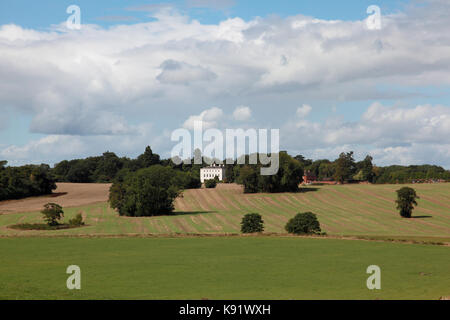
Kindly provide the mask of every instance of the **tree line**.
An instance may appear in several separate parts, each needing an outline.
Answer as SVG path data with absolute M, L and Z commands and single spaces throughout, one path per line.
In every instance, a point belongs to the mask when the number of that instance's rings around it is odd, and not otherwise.
M 402 166 L 396 165 L 381 167 L 373 164 L 373 159 L 369 154 L 362 161 L 355 161 L 353 152 L 341 153 L 337 159 L 333 160 L 324 159 L 316 160 L 308 159 L 301 155 L 292 157 L 285 152 L 280 152 L 280 171 L 276 176 L 259 177 L 258 171 L 262 165 L 237 165 L 237 161 L 232 161 L 232 164 L 226 164 L 226 171 L 225 182 L 230 183 L 234 182 L 249 186 L 248 191 L 253 192 L 257 191 L 272 192 L 295 191 L 297 182 L 301 182 L 301 177 L 305 171 L 315 176 L 321 181 L 355 182 L 362 181 L 379 184 L 398 183 L 410 183 L 416 180 L 435 180 L 440 179 L 450 181 L 450 172 L 439 166 L 431 165 L 420 165 Z M 96 182 L 100 183 L 111 182 L 122 178 L 128 174 L 157 164 L 170 167 L 190 174 L 194 186 L 199 184 L 195 181 L 199 176 L 202 165 L 188 164 L 183 163 L 179 165 L 174 164 L 171 159 L 161 159 L 159 155 L 153 152 L 151 148 L 147 147 L 144 153 L 133 159 L 124 157 L 120 158 L 111 152 L 106 152 L 101 156 L 60 162 L 50 171 L 58 182 Z M 198 149 L 192 159 L 193 164 L 195 157 L 201 156 Z M 250 155 L 245 155 L 245 163 L 249 163 Z M 222 158 L 216 161 L 227 163 Z
M 372 156 L 368 155 L 361 161 L 354 161 L 354 152 L 340 153 L 340 155 L 336 160 L 332 161 L 326 159 L 318 160 L 307 159 L 301 155 L 293 157 L 299 161 L 304 169 L 314 175 L 320 181 L 356 182 L 366 181 L 371 183 L 382 184 L 409 183 L 424 180 L 441 180 L 450 181 L 450 171 L 439 166 L 431 165 L 418 165 L 404 166 L 394 165 L 382 167 L 374 165 Z
M 14 199 L 51 193 L 56 187 L 55 182 L 92 183 L 110 183 L 123 184 L 140 170 L 156 166 L 172 168 L 171 174 L 175 177 L 169 181 L 176 181 L 177 188 L 184 189 L 200 188 L 200 170 L 203 165 L 193 164 L 195 158 L 202 155 L 197 149 L 189 165 L 184 163 L 177 165 L 170 159 L 163 159 L 148 146 L 143 153 L 134 159 L 119 157 L 114 153 L 106 152 L 99 156 L 80 159 L 59 161 L 53 168 L 45 164 L 39 165 L 29 165 L 18 167 L 8 167 L 6 161 L 0 161 L 0 200 Z M 374 166 L 372 157 L 368 155 L 361 161 L 355 161 L 353 152 L 342 153 L 338 158 L 332 161 L 326 159 L 318 160 L 307 159 L 301 155 L 293 157 L 284 152 L 280 152 L 280 168 L 277 174 L 272 176 L 260 176 L 261 165 L 249 165 L 250 155 L 245 155 L 244 165 L 237 164 L 239 161 L 232 161 L 225 165 L 226 169 L 224 182 L 243 184 L 245 193 L 268 192 L 297 192 L 305 171 L 316 176 L 318 180 L 329 180 L 343 182 L 366 181 L 372 183 L 408 183 L 418 180 L 440 179 L 450 181 L 450 171 L 438 166 L 428 165 L 400 166 L 396 165 L 384 167 Z
M 51 193 L 56 187 L 55 180 L 52 174 L 49 166 L 44 164 L 40 165 L 29 165 L 18 167 L 7 167 L 7 161 L 0 161 L 0 200 L 18 199 L 31 196 L 37 196 Z

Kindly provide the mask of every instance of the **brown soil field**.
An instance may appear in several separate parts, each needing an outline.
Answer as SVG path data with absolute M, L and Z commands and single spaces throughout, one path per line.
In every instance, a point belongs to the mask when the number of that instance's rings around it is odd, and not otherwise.
M 50 195 L 26 198 L 17 200 L 0 201 L 0 214 L 17 213 L 22 212 L 39 211 L 47 203 L 51 202 L 56 203 L 64 207 L 75 207 L 108 201 L 108 199 L 110 184 L 104 184 L 82 183 L 78 184 L 74 183 L 57 183 L 57 189 Z

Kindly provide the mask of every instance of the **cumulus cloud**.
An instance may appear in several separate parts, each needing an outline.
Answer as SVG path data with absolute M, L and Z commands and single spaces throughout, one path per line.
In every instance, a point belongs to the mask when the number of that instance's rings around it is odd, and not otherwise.
M 194 125 L 196 121 L 202 121 L 203 127 L 204 129 L 213 128 L 217 128 L 219 122 L 223 117 L 223 113 L 222 109 L 215 107 L 211 108 L 202 112 L 198 115 L 191 116 L 184 122 L 183 127 L 184 128 L 189 130 L 193 130 L 194 129 Z
M 296 113 L 298 118 L 304 118 L 308 116 L 312 110 L 312 107 L 309 105 L 303 104 L 305 105 L 301 105 L 303 106 L 298 108 Z
M 64 30 L 64 23 L 48 31 L 26 29 L 16 25 L 0 26 L 0 78 L 4 80 L 0 86 L 0 103 L 23 111 L 42 122 L 44 112 L 58 114 L 74 105 L 84 113 L 106 111 L 112 113 L 153 111 L 174 103 L 196 105 L 217 104 L 213 101 L 240 99 L 262 101 L 260 108 L 268 108 L 273 95 L 283 95 L 284 104 L 289 104 L 302 99 L 326 99 L 343 101 L 390 98 L 407 95 L 404 90 L 395 91 L 395 86 L 423 85 L 450 85 L 450 35 L 444 31 L 450 29 L 450 21 L 438 12 L 448 11 L 450 5 L 435 2 L 425 11 L 411 10 L 405 14 L 384 16 L 383 32 L 368 31 L 364 21 L 327 21 L 299 15 L 285 18 L 256 18 L 247 22 L 239 18 L 228 19 L 216 24 L 206 25 L 175 12 L 164 10 L 165 5 L 133 9 L 156 11 L 152 15 L 156 20 L 146 23 L 114 26 L 106 29 L 93 25 L 83 25 L 81 30 Z M 79 134 L 94 133 L 92 129 L 78 126 L 80 130 Z M 71 128 L 65 129 L 58 128 L 52 133 L 69 132 L 75 134 Z M 37 126 L 33 129 L 38 131 L 45 126 Z M 380 84 L 389 89 L 379 90 Z
M 150 145 L 156 150 L 162 150 L 170 139 L 170 131 L 156 132 L 151 124 L 147 123 L 141 123 L 133 128 L 133 134 L 116 136 L 108 135 L 85 136 L 73 135 L 48 135 L 44 137 L 32 140 L 22 145 L 11 144 L 11 145 L 0 146 L 0 159 L 4 159 L 8 160 L 9 165 L 21 165 L 31 163 L 46 163 L 53 164 L 62 160 L 86 157 L 96 155 L 100 155 L 106 151 L 116 152 L 120 156 L 134 157 L 143 152 L 146 146 Z M 168 157 L 169 153 L 159 152 L 162 155 Z
M 176 60 L 167 60 L 162 63 L 160 67 L 163 71 L 156 77 L 160 82 L 168 84 L 179 84 L 188 85 L 198 81 L 209 81 L 214 80 L 217 76 L 216 74 L 201 66 L 193 66 L 187 63 L 175 61 Z
M 86 150 L 98 149 L 104 139 L 121 140 L 140 135 L 137 128 L 142 121 L 153 123 L 160 131 L 169 130 L 189 117 L 183 126 L 191 127 L 193 120 L 201 118 L 210 126 L 217 126 L 220 112 L 231 115 L 234 106 L 244 104 L 257 107 L 263 124 L 280 119 L 302 101 L 312 101 L 313 111 L 302 105 L 297 116 L 285 129 L 295 134 L 297 145 L 286 140 L 294 150 L 299 148 L 299 137 L 306 139 L 302 143 L 311 152 L 347 145 L 364 150 L 370 144 L 372 149 L 399 157 L 403 148 L 419 148 L 427 144 L 435 146 L 434 152 L 422 157 L 448 163 L 443 146 L 448 146 L 448 108 L 428 105 L 402 109 L 377 105 L 372 105 L 356 123 L 335 116 L 323 122 L 307 122 L 307 115 L 320 107 L 315 101 L 335 103 L 362 101 L 381 101 L 421 97 L 422 101 L 428 97 L 416 89 L 438 85 L 445 91 L 450 85 L 450 36 L 449 3 L 445 1 L 429 1 L 424 7 L 411 6 L 402 13 L 383 16 L 383 30 L 367 30 L 365 20 L 347 21 L 317 19 L 305 16 L 256 18 L 246 21 L 238 17 L 227 19 L 216 24 L 203 24 L 164 5 L 133 7 L 128 10 L 148 11 L 153 18 L 150 22 L 114 26 L 105 28 L 95 25 L 83 25 L 81 30 L 67 30 L 64 23 L 44 30 L 33 30 L 12 24 L 0 26 L 0 104 L 30 120 L 30 130 L 35 133 L 69 137 L 85 145 Z M 216 110 L 201 112 L 200 106 L 231 106 Z M 9 157 L 22 152 L 19 147 L 11 145 Z M 278 110 L 275 118 L 272 112 L 275 106 Z
M 296 146 L 300 137 L 302 147 L 316 156 L 335 156 L 341 152 L 346 151 L 352 148 L 360 151 L 361 155 L 365 152 L 373 154 L 374 158 L 384 164 L 393 163 L 405 164 L 410 163 L 424 163 L 432 161 L 450 167 L 450 161 L 448 157 L 450 146 L 450 108 L 443 106 L 421 105 L 411 108 L 404 108 L 383 106 L 379 103 L 372 103 L 358 121 L 348 122 L 338 117 L 332 117 L 323 122 L 314 122 L 301 119 L 294 121 L 289 121 L 284 128 L 284 138 L 290 141 L 289 146 Z
M 233 113 L 233 118 L 238 121 L 245 121 L 251 118 L 252 113 L 250 108 L 246 106 L 239 106 L 241 107 L 237 107 Z

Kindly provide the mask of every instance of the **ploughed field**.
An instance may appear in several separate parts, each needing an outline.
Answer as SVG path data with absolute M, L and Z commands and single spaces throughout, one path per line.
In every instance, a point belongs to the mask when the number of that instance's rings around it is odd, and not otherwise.
M 38 211 L 42 209 L 43 205 L 50 202 L 55 202 L 64 207 L 73 207 L 102 202 L 106 202 L 108 199 L 110 184 L 70 183 L 57 183 L 57 189 L 50 195 L 34 197 L 17 200 L 0 201 L 0 214 L 8 214 L 22 212 Z
M 401 219 L 395 207 L 395 191 L 402 185 L 354 185 L 305 187 L 298 193 L 266 194 L 243 194 L 241 186 L 220 184 L 216 189 L 186 190 L 181 197 L 176 200 L 176 212 L 170 216 L 136 218 L 120 217 L 106 202 L 109 185 L 95 184 L 91 185 L 65 184 L 58 186 L 57 192 L 63 193 L 55 197 L 41 197 L 0 203 L 0 231 L 0 236 L 67 235 L 108 235 L 153 234 L 157 235 L 180 234 L 222 234 L 239 233 L 242 216 L 247 213 L 261 213 L 265 222 L 265 233 L 285 233 L 284 228 L 287 221 L 299 212 L 311 211 L 317 215 L 323 229 L 328 235 L 347 236 L 414 237 L 450 241 L 450 183 L 445 184 L 418 184 L 413 186 L 420 197 L 419 206 L 413 211 L 414 219 Z M 37 223 L 43 221 L 38 210 L 45 202 L 55 202 L 64 206 L 66 221 L 81 212 L 86 221 L 87 227 L 66 230 L 46 231 L 25 231 L 10 229 L 9 225 L 20 223 Z M 25 212 L 27 202 L 29 205 L 29 212 Z M 61 190 L 68 190 L 67 195 Z M 70 204 L 81 204 L 74 207 Z

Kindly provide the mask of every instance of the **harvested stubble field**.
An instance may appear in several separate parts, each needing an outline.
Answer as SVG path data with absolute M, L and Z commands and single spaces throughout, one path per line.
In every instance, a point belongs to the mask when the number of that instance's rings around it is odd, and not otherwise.
M 419 206 L 414 210 L 414 219 L 401 219 L 395 207 L 395 191 L 402 186 L 396 185 L 354 185 L 305 187 L 298 193 L 266 194 L 243 194 L 241 186 L 221 184 L 215 189 L 187 190 L 176 202 L 176 213 L 171 216 L 140 218 L 121 217 L 106 204 L 108 185 L 75 185 L 63 184 L 58 186 L 57 192 L 69 192 L 57 197 L 42 197 L 8 202 L 0 205 L 0 210 L 4 210 L 0 218 L 0 236 L 63 235 L 132 235 L 207 234 L 224 234 L 239 233 L 242 216 L 247 213 L 261 213 L 265 222 L 265 233 L 285 233 L 284 224 L 298 212 L 312 211 L 317 214 L 323 230 L 329 235 L 340 236 L 366 236 L 390 238 L 414 238 L 450 242 L 450 184 L 422 184 L 413 186 L 420 197 Z M 41 216 L 38 210 L 41 205 L 50 201 L 58 203 L 65 207 L 65 219 L 69 219 L 79 212 L 82 213 L 88 226 L 84 228 L 54 231 L 24 231 L 12 230 L 6 226 L 13 224 L 41 222 Z M 26 212 L 13 212 L 17 208 Z M 9 212 L 5 214 L 5 208 L 9 208 Z M 80 206 L 71 207 L 78 202 Z M 28 205 L 28 210 L 22 210 Z

